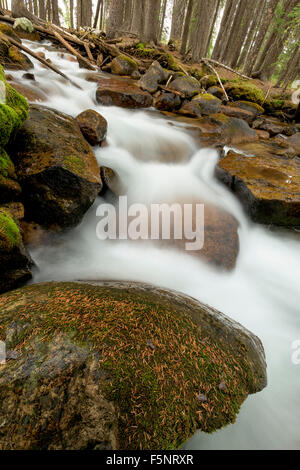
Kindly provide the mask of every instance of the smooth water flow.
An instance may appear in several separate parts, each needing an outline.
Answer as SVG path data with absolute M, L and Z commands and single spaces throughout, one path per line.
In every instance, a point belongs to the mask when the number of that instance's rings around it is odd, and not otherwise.
M 170 121 L 153 111 L 130 111 L 113 107 L 98 106 L 95 100 L 96 83 L 84 80 L 88 73 L 67 59 L 68 55 L 63 58 L 46 44 L 27 43 L 32 49 L 44 51 L 54 64 L 81 86 L 82 90 L 77 89 L 37 63 L 34 71 L 38 88 L 44 90 L 48 98 L 46 105 L 74 116 L 89 108 L 97 110 L 109 121 L 108 147 L 96 149 L 95 154 L 100 166 L 110 166 L 117 174 L 123 194 L 127 194 L 129 201 L 138 202 L 205 200 L 225 208 L 239 220 L 241 249 L 236 268 L 233 272 L 224 274 L 179 250 L 131 241 L 99 241 L 96 237 L 96 207 L 104 200 L 99 198 L 85 217 L 81 225 L 67 234 L 58 236 L 51 243 L 31 253 L 39 268 L 33 282 L 49 280 L 117 279 L 143 281 L 184 292 L 220 310 L 250 329 L 262 339 L 266 351 L 268 367 L 268 386 L 263 392 L 249 397 L 244 404 L 235 424 L 210 436 L 199 432 L 185 446 L 190 449 L 300 449 L 300 395 L 299 390 L 300 366 L 292 363 L 292 342 L 300 338 L 299 283 L 300 255 L 298 234 L 286 231 L 271 232 L 248 221 L 236 199 L 214 177 L 214 169 L 218 156 L 214 150 L 199 149 L 184 127 L 170 125 Z M 22 72 L 13 72 L 14 76 L 21 77 Z

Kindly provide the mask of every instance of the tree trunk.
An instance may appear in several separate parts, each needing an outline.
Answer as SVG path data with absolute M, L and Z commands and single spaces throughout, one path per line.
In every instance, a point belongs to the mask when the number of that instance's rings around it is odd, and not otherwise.
M 141 0 L 137 2 L 135 0 L 133 7 L 132 19 L 130 31 L 135 34 L 139 37 L 141 37 L 144 28 L 143 23 L 144 25 L 144 17 L 143 13 L 145 6 L 145 0 Z
M 110 2 L 109 15 L 107 22 L 107 37 L 109 38 L 113 38 L 117 36 L 119 31 L 121 28 L 123 21 L 123 13 L 124 1 L 122 0 L 111 0 Z
M 58 5 L 58 0 L 53 0 L 52 3 L 52 9 L 53 23 L 58 26 L 60 26 L 59 12 Z
M 180 51 L 183 56 L 184 54 L 185 56 L 187 47 L 189 36 L 191 19 L 193 10 L 194 2 L 194 0 L 189 0 L 186 16 L 185 20 L 183 33 L 182 40 L 181 49 Z
M 153 41 L 154 43 L 158 43 L 159 29 L 159 19 L 161 3 L 161 0 L 146 0 L 145 5 L 145 19 L 143 31 L 141 39 L 145 42 L 149 42 Z
M 227 0 L 226 3 L 225 8 L 222 19 L 219 32 L 217 38 L 212 55 L 212 58 L 218 60 L 221 52 L 223 40 L 229 20 L 233 3 L 233 0 Z
M 172 16 L 171 32 L 170 39 L 176 41 L 180 40 L 182 36 L 182 32 L 183 28 L 185 12 L 186 5 L 186 1 L 184 0 L 174 0 Z

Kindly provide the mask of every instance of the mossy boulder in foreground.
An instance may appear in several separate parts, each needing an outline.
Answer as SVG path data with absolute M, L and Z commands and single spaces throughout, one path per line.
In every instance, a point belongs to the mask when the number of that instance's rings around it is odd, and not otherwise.
M 249 393 L 258 392 L 266 386 L 266 367 L 263 349 L 260 340 L 240 325 L 217 311 L 191 298 L 175 292 L 158 289 L 148 285 L 126 282 L 104 282 L 95 284 L 77 283 L 52 283 L 30 286 L 0 297 L 0 339 L 6 341 L 9 361 L 0 370 L 0 449 L 178 449 L 198 428 L 210 433 L 234 421 L 241 405 Z

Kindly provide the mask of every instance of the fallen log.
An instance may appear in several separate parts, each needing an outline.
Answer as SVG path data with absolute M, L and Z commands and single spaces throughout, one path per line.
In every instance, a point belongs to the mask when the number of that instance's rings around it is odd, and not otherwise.
M 58 74 L 63 78 L 70 82 L 71 84 L 80 89 L 82 88 L 79 85 L 74 82 L 67 76 L 56 67 L 52 64 L 48 62 L 25 46 L 16 41 L 12 38 L 7 36 L 3 33 L 2 33 L 5 38 L 5 39 L 18 48 L 27 53 L 49 68 L 53 71 Z
M 85 64 L 88 69 L 91 70 L 95 71 L 96 69 L 91 63 L 91 62 L 84 57 L 75 49 L 62 37 L 60 33 L 59 33 L 55 30 L 53 30 L 53 33 L 55 36 L 59 41 L 65 47 L 81 61 Z

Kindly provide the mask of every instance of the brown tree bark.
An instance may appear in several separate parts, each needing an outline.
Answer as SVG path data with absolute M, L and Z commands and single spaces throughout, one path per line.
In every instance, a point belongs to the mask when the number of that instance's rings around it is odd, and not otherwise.
M 172 15 L 171 33 L 170 38 L 172 40 L 177 41 L 181 39 L 184 22 L 186 4 L 186 0 L 174 0 Z
M 160 25 L 159 21 L 161 2 L 161 0 L 145 0 L 145 18 L 143 32 L 141 37 L 142 41 L 147 42 L 151 42 L 158 43 L 159 29 Z
M 227 0 L 225 6 L 225 8 L 222 19 L 219 32 L 217 38 L 212 55 L 212 58 L 218 60 L 221 53 L 222 46 L 224 37 L 226 32 L 226 30 L 229 20 L 231 14 L 231 10 L 233 5 L 233 0 Z
M 119 31 L 121 28 L 123 21 L 123 13 L 124 1 L 122 0 L 110 0 L 109 17 L 108 15 L 107 26 L 107 37 L 109 38 L 113 38 L 117 36 Z
M 58 0 L 52 0 L 52 14 L 53 22 L 55 25 L 60 26 L 59 12 L 58 5 Z
M 135 34 L 139 37 L 141 37 L 143 30 L 144 26 L 144 16 L 143 14 L 145 6 L 145 0 L 141 0 L 138 2 L 134 2 L 133 9 L 131 27 L 130 31 Z
M 181 54 L 185 55 L 186 53 L 189 35 L 190 30 L 190 26 L 193 9 L 194 4 L 194 0 L 189 0 L 184 26 L 182 38 L 181 51 L 180 49 Z

